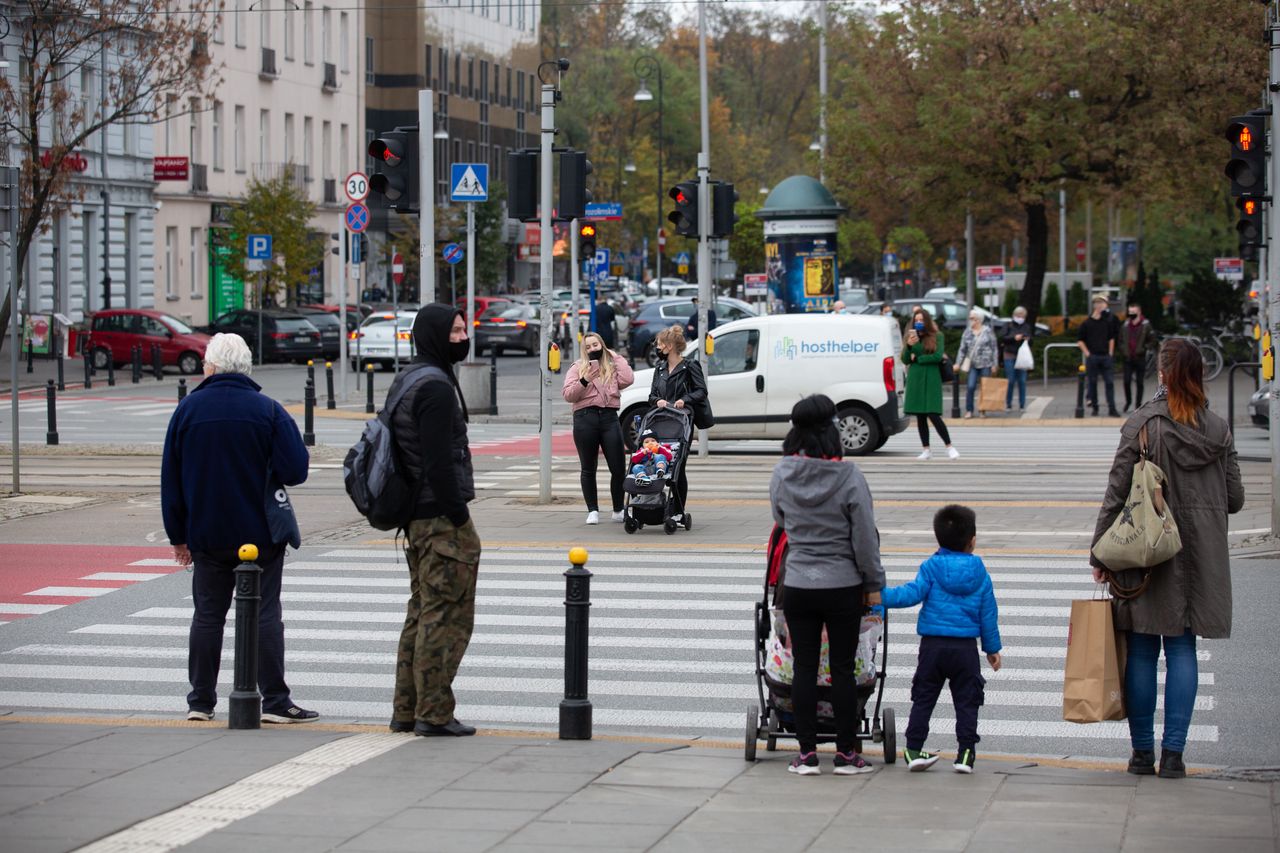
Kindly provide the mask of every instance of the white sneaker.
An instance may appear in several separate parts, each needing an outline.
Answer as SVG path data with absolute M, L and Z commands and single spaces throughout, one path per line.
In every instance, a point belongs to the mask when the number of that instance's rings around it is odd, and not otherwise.
M 960 455 L 957 449 L 953 447 L 949 447 L 947 450 L 948 456 L 951 460 L 958 459 Z
M 931 450 L 929 448 L 925 448 L 921 454 L 916 458 L 919 460 L 926 461 L 932 458 Z
M 589 511 L 585 523 L 588 525 L 595 525 L 599 523 L 599 515 L 598 511 Z
M 615 522 L 623 522 L 625 519 L 625 511 L 618 511 L 611 514 L 611 520 Z

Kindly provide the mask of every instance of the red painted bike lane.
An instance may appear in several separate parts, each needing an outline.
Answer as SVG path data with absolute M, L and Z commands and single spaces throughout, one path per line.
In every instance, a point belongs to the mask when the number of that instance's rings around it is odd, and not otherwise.
M 40 614 L 140 582 L 170 574 L 181 569 L 172 560 L 172 551 L 166 547 L 148 547 L 44 544 L 26 545 L 0 544 L 0 624 Z

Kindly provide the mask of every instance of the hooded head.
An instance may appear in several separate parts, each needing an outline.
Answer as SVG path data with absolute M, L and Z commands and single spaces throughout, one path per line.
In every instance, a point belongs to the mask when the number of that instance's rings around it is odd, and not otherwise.
M 450 372 L 452 364 L 460 359 L 454 358 L 455 348 L 450 339 L 456 318 L 463 318 L 463 312 L 456 307 L 439 303 L 432 303 L 422 307 L 416 315 L 412 332 L 418 360 L 438 366 Z M 467 341 L 464 332 L 463 341 Z

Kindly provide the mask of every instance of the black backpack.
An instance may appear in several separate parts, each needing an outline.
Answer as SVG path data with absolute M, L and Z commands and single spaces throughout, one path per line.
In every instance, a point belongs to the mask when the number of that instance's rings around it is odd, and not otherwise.
M 406 528 L 413 517 L 419 485 L 411 481 L 398 458 L 392 426 L 393 413 L 406 394 L 423 381 L 432 377 L 448 380 L 444 371 L 432 365 L 415 365 L 402 376 L 400 386 L 389 396 L 385 406 L 374 419 L 368 421 L 360 438 L 347 454 L 343 464 L 344 485 L 356 508 L 376 530 L 393 530 Z

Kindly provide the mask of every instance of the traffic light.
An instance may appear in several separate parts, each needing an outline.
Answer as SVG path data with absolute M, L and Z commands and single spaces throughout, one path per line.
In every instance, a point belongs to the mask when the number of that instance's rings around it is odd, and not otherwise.
M 368 154 L 375 161 L 376 170 L 370 179 L 371 192 L 384 196 L 390 208 L 402 213 L 419 214 L 418 198 L 419 192 L 419 131 L 415 128 L 397 128 L 374 139 L 368 146 Z
M 585 152 L 573 150 L 560 152 L 560 165 L 559 202 L 557 208 L 557 218 L 564 222 L 585 216 L 585 205 L 592 200 L 592 195 L 586 185 L 587 178 L 593 171 L 592 163 L 587 159 Z
M 533 222 L 538 220 L 539 164 L 538 150 L 522 149 L 508 153 L 508 217 L 525 222 Z
M 1237 205 L 1241 213 L 1241 217 L 1236 226 L 1239 236 L 1239 247 L 1241 257 L 1246 260 L 1257 260 L 1257 249 L 1264 244 L 1262 214 L 1262 204 L 1260 200 L 1251 197 L 1237 198 Z
M 683 236 L 697 238 L 699 234 L 698 217 L 698 183 L 694 181 L 684 181 L 669 189 L 669 197 L 675 201 L 675 209 L 666 217 L 674 226 L 677 233 Z
M 718 239 L 731 236 L 738 218 L 735 209 L 735 204 L 739 196 L 731 182 L 714 182 L 712 186 L 712 223 L 711 236 Z
M 594 222 L 585 222 L 580 224 L 578 229 L 579 257 L 581 261 L 590 261 L 593 265 L 596 252 L 597 226 Z
M 1231 192 L 1234 197 L 1266 195 L 1265 116 L 1251 114 L 1232 118 L 1227 129 L 1226 136 L 1231 145 L 1231 158 L 1224 171 L 1231 182 Z
M 335 255 L 340 255 L 341 252 L 340 247 L 340 242 L 342 238 L 342 234 L 338 232 L 333 232 L 329 234 L 331 242 L 339 244 L 330 247 L 330 252 Z
M 360 257 L 363 263 L 367 263 L 369 260 L 369 238 L 367 233 L 362 232 L 358 234 L 358 238 L 360 246 Z

